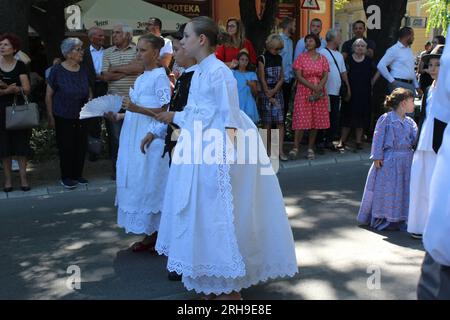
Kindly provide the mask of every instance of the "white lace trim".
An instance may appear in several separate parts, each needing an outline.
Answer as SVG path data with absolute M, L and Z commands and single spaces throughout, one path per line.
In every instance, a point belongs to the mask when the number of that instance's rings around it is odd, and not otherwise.
M 119 208 L 117 222 L 118 226 L 125 229 L 126 233 L 143 234 L 150 235 L 159 230 L 160 220 L 161 216 L 160 212 L 136 211 L 131 212 Z
M 234 279 L 222 277 L 200 277 L 195 279 L 188 276 L 183 275 L 182 281 L 187 290 L 195 290 L 196 293 L 210 294 L 214 294 L 218 295 L 223 294 L 229 294 L 234 291 L 238 292 L 242 290 L 266 281 L 279 278 L 292 277 L 298 272 L 298 266 L 293 264 L 268 264 L 261 266 L 254 270 L 248 270 L 248 274 L 246 276 Z
M 187 263 L 170 258 L 170 249 L 169 244 L 158 242 L 156 248 L 159 254 L 165 255 L 169 257 L 167 267 L 170 272 L 175 272 L 196 278 L 201 276 L 234 278 L 243 277 L 245 274 L 245 264 L 239 250 L 234 224 L 234 211 L 232 190 L 230 172 L 230 166 L 226 160 L 225 149 L 221 160 L 223 164 L 218 164 L 218 183 L 220 196 L 225 209 L 225 214 L 227 214 L 229 218 L 228 232 L 229 238 L 226 240 L 229 242 L 233 256 L 231 257 L 232 263 L 228 265 L 221 265 L 209 264 L 207 265 Z

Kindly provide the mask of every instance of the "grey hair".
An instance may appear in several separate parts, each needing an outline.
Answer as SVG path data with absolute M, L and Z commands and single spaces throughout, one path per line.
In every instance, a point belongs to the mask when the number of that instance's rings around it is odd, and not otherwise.
M 72 38 L 67 38 L 66 39 L 62 41 L 60 48 L 63 55 L 65 58 L 76 46 L 80 46 L 84 43 L 78 38 Z
M 334 29 L 331 29 L 327 31 L 326 36 L 326 41 L 329 42 L 333 41 L 337 36 L 338 35 L 338 31 Z
M 367 48 L 367 44 L 368 45 L 366 41 L 361 38 L 360 38 L 356 40 L 355 40 L 352 45 L 352 51 L 354 52 L 355 49 L 358 44 L 364 44 Z
M 116 27 L 120 27 L 124 34 L 128 34 L 130 39 L 132 39 L 133 35 L 133 28 L 128 25 L 128 24 L 123 23 L 119 23 L 115 25 L 114 28 Z
M 92 39 L 92 38 L 94 35 L 96 31 L 102 31 L 104 30 L 99 27 L 93 27 L 89 29 L 88 32 L 88 38 L 91 39 Z

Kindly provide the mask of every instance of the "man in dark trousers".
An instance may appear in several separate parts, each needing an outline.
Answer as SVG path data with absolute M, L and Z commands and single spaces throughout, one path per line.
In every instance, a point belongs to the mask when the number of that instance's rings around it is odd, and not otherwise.
M 95 98 L 106 95 L 108 90 L 108 86 L 107 82 L 100 80 L 99 76 L 100 76 L 102 69 L 105 35 L 103 30 L 97 27 L 93 27 L 88 32 L 88 37 L 91 45 L 84 52 L 83 64 L 87 68 L 89 81 L 89 86 L 93 93 L 93 98 Z M 88 119 L 88 146 L 89 160 L 96 161 L 101 150 L 102 145 L 101 132 L 102 116 Z

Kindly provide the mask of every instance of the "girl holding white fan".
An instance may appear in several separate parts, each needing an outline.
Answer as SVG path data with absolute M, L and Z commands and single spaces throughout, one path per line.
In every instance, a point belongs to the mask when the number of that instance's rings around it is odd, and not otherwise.
M 145 67 L 144 73 L 138 77 L 129 95 L 131 100 L 125 99 L 124 106 L 127 110 L 124 116 L 124 121 L 120 137 L 117 165 L 117 185 L 116 204 L 118 208 L 118 225 L 124 228 L 127 233 L 140 234 L 146 235 L 142 241 L 134 243 L 132 247 L 133 252 L 154 251 L 162 206 L 169 167 L 169 156 L 161 157 L 164 147 L 164 140 L 167 126 L 150 116 L 154 112 L 160 112 L 170 101 L 171 95 L 170 83 L 164 68 L 158 66 L 157 62 L 160 50 L 164 45 L 164 39 L 150 34 L 140 37 L 138 44 L 137 59 L 143 63 Z M 153 140 L 145 155 L 140 150 L 141 139 L 149 133 L 153 134 Z M 123 114 L 113 114 L 114 118 L 123 117 Z

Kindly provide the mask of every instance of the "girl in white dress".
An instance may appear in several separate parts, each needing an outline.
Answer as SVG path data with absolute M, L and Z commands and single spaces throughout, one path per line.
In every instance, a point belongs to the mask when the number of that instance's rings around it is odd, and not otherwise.
M 131 101 L 127 99 L 124 103 L 126 111 L 120 138 L 117 166 L 117 185 L 116 204 L 118 208 L 118 225 L 123 228 L 129 233 L 146 235 L 142 241 L 134 243 L 131 249 L 136 252 L 149 250 L 153 252 L 159 225 L 169 167 L 169 156 L 162 157 L 167 126 L 150 116 L 159 111 L 170 102 L 170 83 L 164 68 L 156 66 L 160 50 L 165 42 L 159 37 L 152 35 L 145 35 L 139 39 L 137 58 L 146 66 L 143 74 L 139 76 L 129 94 Z M 142 137 L 149 133 L 153 134 L 153 140 L 145 154 L 140 151 Z
M 433 147 L 433 142 L 438 137 L 435 129 L 436 124 L 433 100 L 440 67 L 440 60 L 443 49 L 443 45 L 437 47 L 429 54 L 423 56 L 421 60 L 429 65 L 428 72 L 434 80 L 433 84 L 429 88 L 423 105 L 425 118 L 421 126 L 419 138 L 412 164 L 411 172 L 410 195 L 410 199 L 408 221 L 408 231 L 413 238 L 421 239 L 428 218 L 430 198 L 430 188 L 431 180 L 435 167 L 437 156 L 437 152 Z
M 237 83 L 230 69 L 214 56 L 212 48 L 217 44 L 218 26 L 208 17 L 197 17 L 187 24 L 181 44 L 189 56 L 196 58 L 198 65 L 192 80 L 187 106 L 182 112 L 163 112 L 156 118 L 167 123 L 173 122 L 181 127 L 181 134 L 174 151 L 167 187 L 156 250 L 168 256 L 168 270 L 182 274 L 182 281 L 186 288 L 206 295 L 212 299 L 241 299 L 240 291 L 262 281 L 279 277 L 292 276 L 298 271 L 293 237 L 286 213 L 280 186 L 255 125 L 239 108 Z M 245 164 L 232 163 L 243 154 L 230 152 L 230 148 L 236 150 L 236 144 L 226 144 L 224 140 L 243 130 L 254 135 L 260 151 L 244 152 Z M 258 161 L 252 163 L 246 160 L 257 153 Z

